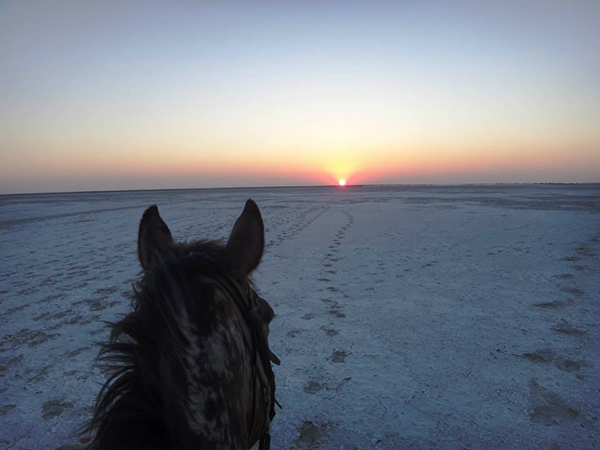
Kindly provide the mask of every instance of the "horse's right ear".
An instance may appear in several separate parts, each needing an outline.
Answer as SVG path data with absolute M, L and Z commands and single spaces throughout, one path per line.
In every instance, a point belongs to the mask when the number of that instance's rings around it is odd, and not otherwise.
M 240 280 L 241 280 L 249 274 L 259 265 L 264 249 L 264 227 L 261 215 L 258 207 L 253 200 L 248 200 L 241 215 L 237 220 L 234 226 L 226 246 L 227 252 L 231 259 L 233 275 Z
M 171 246 L 174 242 L 169 228 L 160 216 L 157 205 L 153 205 L 144 212 L 140 223 L 138 237 L 138 254 L 140 262 L 144 270 L 147 270 L 157 255 Z

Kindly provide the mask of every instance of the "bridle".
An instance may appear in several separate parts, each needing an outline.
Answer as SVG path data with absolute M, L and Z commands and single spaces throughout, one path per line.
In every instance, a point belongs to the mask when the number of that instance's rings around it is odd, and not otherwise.
M 268 413 L 261 427 L 257 420 L 259 405 L 256 398 L 256 389 L 253 387 L 253 408 L 251 434 L 250 439 L 256 434 L 260 441 L 258 450 L 268 450 L 270 446 L 270 424 L 275 415 L 275 405 L 281 406 L 275 398 L 275 380 L 271 365 L 271 361 L 277 365 L 281 364 L 279 358 L 269 349 L 267 337 L 258 314 L 257 303 L 260 298 L 256 292 L 247 283 L 244 290 L 233 276 L 226 274 L 204 274 L 202 278 L 205 281 L 218 286 L 228 294 L 240 311 L 246 326 L 243 330 L 244 341 L 248 349 L 255 354 L 255 359 L 258 363 L 253 364 L 253 370 L 260 384 L 263 400 Z M 193 252 L 188 255 L 193 258 Z M 254 438 L 249 442 L 255 442 Z

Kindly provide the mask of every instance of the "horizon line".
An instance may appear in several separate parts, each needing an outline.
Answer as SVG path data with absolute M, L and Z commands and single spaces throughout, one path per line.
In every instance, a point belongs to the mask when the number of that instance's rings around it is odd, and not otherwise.
M 446 186 L 450 187 L 471 186 L 501 186 L 534 185 L 600 185 L 600 181 L 592 182 L 497 182 L 487 183 L 483 182 L 447 183 L 384 183 L 362 184 L 348 184 L 341 186 L 337 184 L 315 185 L 293 185 L 275 186 L 271 185 L 259 186 L 238 186 L 216 187 L 173 188 L 156 188 L 100 190 L 64 191 L 32 192 L 25 192 L 0 194 L 0 197 L 11 196 L 38 195 L 81 194 L 106 193 L 136 192 L 181 191 L 204 190 L 224 190 L 247 189 L 279 189 L 302 188 L 334 188 L 343 189 L 360 187 L 399 186 L 437 186 L 441 187 Z

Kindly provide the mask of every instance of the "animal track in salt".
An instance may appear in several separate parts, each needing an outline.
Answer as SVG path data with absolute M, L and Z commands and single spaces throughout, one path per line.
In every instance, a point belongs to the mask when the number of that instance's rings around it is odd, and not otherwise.
M 317 448 L 326 435 L 332 425 L 328 422 L 320 424 L 316 424 L 311 421 L 304 421 L 302 425 L 297 428 L 298 436 L 294 441 L 295 446 L 300 446 L 306 448 Z
M 42 417 L 44 420 L 48 420 L 58 416 L 62 415 L 65 410 L 73 407 L 73 403 L 69 402 L 65 402 L 60 400 L 53 400 L 43 404 L 42 409 Z
M 530 420 L 534 423 L 541 423 L 548 426 L 558 426 L 563 420 L 572 420 L 576 419 L 581 415 L 580 411 L 570 405 L 558 395 L 541 386 L 536 379 L 530 380 L 530 391 L 532 410 L 530 414 Z
M 581 330 L 574 327 L 566 323 L 561 323 L 551 327 L 551 330 L 564 335 L 573 336 L 583 336 L 588 332 L 585 330 Z
M 294 338 L 303 332 L 304 330 L 299 329 L 295 328 L 291 330 L 287 333 L 288 338 L 289 337 Z
M 337 308 L 333 307 L 331 307 L 327 312 L 337 318 L 344 318 L 347 316 L 342 311 Z
M 545 302 L 535 303 L 533 306 L 537 308 L 546 309 L 550 310 L 551 309 L 556 309 L 563 308 L 568 305 L 568 303 L 560 301 L 551 301 L 549 302 Z
M 336 350 L 332 353 L 331 358 L 332 362 L 337 363 L 346 363 L 345 359 L 350 354 L 345 351 L 342 351 Z
M 566 261 L 572 262 L 579 261 L 580 259 L 580 258 L 573 256 L 566 256 L 568 257 L 564 257 L 563 260 Z
M 315 380 L 310 380 L 303 388 L 304 392 L 305 392 L 309 394 L 314 394 L 318 392 L 325 387 L 324 386 L 323 384 Z
M 324 327 L 320 328 L 324 331 L 327 336 L 331 337 L 335 336 L 339 334 L 339 331 L 334 329 Z
M 535 363 L 544 364 L 551 364 L 563 371 L 570 372 L 577 372 L 581 369 L 590 365 L 585 361 L 576 361 L 569 358 L 560 356 L 554 350 L 546 348 L 548 349 L 542 349 L 532 352 L 525 353 L 519 356 L 521 357 Z
M 562 291 L 573 295 L 577 297 L 583 297 L 585 293 L 584 292 L 584 291 L 579 288 L 571 287 L 564 287 L 560 289 L 562 290 Z
M 564 280 L 568 279 L 569 280 L 574 279 L 574 275 L 569 273 L 567 273 L 563 274 L 555 275 L 554 278 Z

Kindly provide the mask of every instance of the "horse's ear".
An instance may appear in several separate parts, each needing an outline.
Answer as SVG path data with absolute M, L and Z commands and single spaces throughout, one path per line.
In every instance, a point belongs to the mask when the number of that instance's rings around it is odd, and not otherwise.
M 155 257 L 174 243 L 170 230 L 166 224 L 160 216 L 158 209 L 156 205 L 152 205 L 144 213 L 140 222 L 138 238 L 138 254 L 140 262 L 144 270 L 147 270 Z
M 253 200 L 247 200 L 244 210 L 241 215 L 237 220 L 234 226 L 226 246 L 228 254 L 232 262 L 232 269 L 236 277 L 242 278 L 248 275 L 259 265 L 264 249 L 264 227 L 261 215 L 258 207 Z

